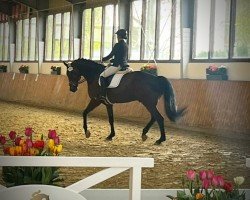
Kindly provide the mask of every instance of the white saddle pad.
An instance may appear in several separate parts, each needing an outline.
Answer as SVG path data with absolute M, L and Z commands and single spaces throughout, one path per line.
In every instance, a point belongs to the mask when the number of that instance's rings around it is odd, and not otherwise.
M 111 82 L 107 88 L 116 88 L 119 84 L 123 76 L 124 75 L 133 71 L 133 69 L 131 68 L 127 68 L 126 70 L 122 71 L 118 71 L 113 77 L 111 81 Z M 99 86 L 100 84 L 100 78 L 99 80 Z

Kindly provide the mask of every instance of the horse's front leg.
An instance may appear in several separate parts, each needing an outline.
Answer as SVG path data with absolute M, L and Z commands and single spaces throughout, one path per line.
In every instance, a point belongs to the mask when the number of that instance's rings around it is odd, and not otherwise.
M 111 131 L 109 135 L 106 139 L 107 140 L 111 141 L 114 136 L 115 136 L 114 123 L 113 110 L 113 106 L 111 105 L 106 105 L 107 110 L 108 114 L 109 122 L 111 129 Z
M 89 138 L 91 134 L 89 130 L 87 128 L 87 116 L 89 112 L 90 112 L 101 104 L 101 102 L 97 100 L 91 99 L 88 105 L 84 111 L 83 112 L 83 126 L 85 133 L 86 138 Z

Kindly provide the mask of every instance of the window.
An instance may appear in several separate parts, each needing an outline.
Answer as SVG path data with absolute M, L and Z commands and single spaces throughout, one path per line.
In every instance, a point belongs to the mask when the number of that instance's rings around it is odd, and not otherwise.
M 6 23 L 0 23 L 0 61 L 8 61 L 9 59 L 9 26 L 8 22 L 4 22 Z
M 207 0 L 205 1 L 197 1 L 196 7 L 195 30 L 195 47 L 194 58 L 205 59 L 207 59 L 208 58 L 209 48 L 210 22 L 211 4 L 211 0 Z
M 62 60 L 67 60 L 69 59 L 69 55 L 70 51 L 69 53 L 70 43 L 70 12 L 68 12 L 63 14 L 63 27 L 65 27 L 61 30 L 63 30 L 62 41 Z
M 180 0 L 133 0 L 131 4 L 130 34 L 130 38 L 129 51 L 130 49 L 129 58 L 131 60 L 180 60 L 181 50 L 180 27 Z
M 114 41 L 114 30 L 116 30 L 118 26 L 118 10 L 117 5 L 107 5 L 105 6 L 85 9 L 83 12 L 82 35 L 82 57 L 89 59 L 98 60 L 102 57 L 105 56 L 111 52 Z
M 92 53 L 93 51 L 92 59 L 96 60 L 100 60 L 101 56 L 101 44 L 102 26 L 102 7 L 97 7 L 99 8 L 94 8 L 94 23 L 93 36 L 93 40 Z
M 248 0 L 237 0 L 236 3 L 236 17 L 235 28 L 235 32 L 234 53 L 234 58 L 250 58 L 250 19 L 250 11 L 249 13 L 250 7 L 250 1 Z
M 61 46 L 61 17 L 62 15 L 60 14 L 56 14 L 55 17 L 54 26 L 54 30 L 53 47 L 53 60 L 60 60 Z
M 22 50 L 21 48 L 22 54 L 22 59 L 23 61 L 27 61 L 28 59 L 28 54 L 29 38 L 29 19 L 25 19 L 24 21 L 23 19 L 23 28 L 22 43 Z
M 36 48 L 36 18 L 31 18 L 30 23 L 30 32 L 29 36 L 30 34 L 29 43 L 29 60 L 31 61 L 38 60 L 38 54 L 35 52 L 37 51 Z
M 141 38 L 141 30 L 142 12 L 142 1 L 133 1 L 132 3 L 131 16 L 130 23 L 132 28 L 130 28 L 131 33 L 130 36 L 130 48 L 129 59 L 134 60 L 140 60 L 140 56 Z
M 38 55 L 36 47 L 36 18 L 32 18 L 30 19 L 18 20 L 16 23 L 16 49 L 15 60 L 18 61 L 33 61 L 38 60 Z
M 67 60 L 69 59 L 70 51 L 70 20 L 71 16 L 69 11 L 65 13 L 58 13 L 54 15 L 50 15 L 47 17 L 46 28 L 45 52 L 45 60 L 48 61 L 52 60 L 56 61 L 63 60 Z
M 250 1 L 244 0 L 210 0 L 202 1 L 196 0 L 195 3 L 194 35 L 193 50 L 193 55 L 192 55 L 194 59 L 223 59 L 246 58 L 250 58 L 250 44 L 249 40 L 250 34 L 250 23 L 249 19 L 250 15 L 249 11 L 250 7 Z

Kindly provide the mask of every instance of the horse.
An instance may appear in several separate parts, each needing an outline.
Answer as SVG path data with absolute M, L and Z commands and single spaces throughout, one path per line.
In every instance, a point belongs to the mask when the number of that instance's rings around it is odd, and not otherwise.
M 87 81 L 88 87 L 88 93 L 91 100 L 83 112 L 83 127 L 86 138 L 90 137 L 90 132 L 87 126 L 87 116 L 90 112 L 101 104 L 105 105 L 107 110 L 109 122 L 111 130 L 106 139 L 110 141 L 115 135 L 113 109 L 113 104 L 118 103 L 125 103 L 134 101 L 138 101 L 144 105 L 151 115 L 151 118 L 145 127 L 143 128 L 141 137 L 144 142 L 147 138 L 147 134 L 150 128 L 154 124 L 155 120 L 158 124 L 160 131 L 160 138 L 155 142 L 156 146 L 167 140 L 166 139 L 164 124 L 164 117 L 159 112 L 156 106 L 159 98 L 163 95 L 164 98 L 165 112 L 170 121 L 174 122 L 183 115 L 186 108 L 177 109 L 174 90 L 169 80 L 165 77 L 152 75 L 148 73 L 137 71 L 125 74 L 122 78 L 120 84 L 115 88 L 107 89 L 107 97 L 112 104 L 97 97 L 100 91 L 100 87 L 98 82 L 100 74 L 104 71 L 105 65 L 101 64 L 89 59 L 82 58 L 73 61 L 72 63 L 63 62 L 67 69 L 67 75 L 69 83 L 70 92 L 76 92 L 79 84 L 84 81 Z

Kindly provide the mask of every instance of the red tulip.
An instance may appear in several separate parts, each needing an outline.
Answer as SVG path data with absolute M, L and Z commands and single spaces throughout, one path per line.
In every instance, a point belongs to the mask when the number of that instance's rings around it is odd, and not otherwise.
M 35 141 L 33 144 L 34 149 L 35 148 L 42 149 L 44 148 L 45 144 L 43 140 L 37 140 L 39 141 Z
M 25 129 L 25 134 L 28 138 L 29 137 L 31 136 L 33 132 L 32 128 L 28 127 Z
M 7 155 L 8 154 L 9 156 L 10 151 L 9 153 L 10 147 L 7 147 L 3 149 L 4 154 Z
M 15 145 L 18 146 L 20 145 L 21 137 L 16 137 L 15 140 Z
M 200 171 L 199 174 L 200 180 L 203 180 L 207 178 L 206 171 L 204 170 Z
M 50 139 L 54 139 L 57 135 L 55 130 L 49 130 L 48 137 Z
M 187 178 L 192 181 L 195 179 L 196 172 L 193 170 L 188 170 L 186 173 Z
M 14 140 L 16 137 L 16 132 L 14 131 L 10 131 L 9 136 L 11 140 Z
M 233 188 L 233 184 L 230 182 L 225 182 L 223 188 L 224 189 L 228 192 L 232 192 Z
M 6 142 L 6 140 L 5 136 L 1 135 L 0 136 L 0 142 L 3 146 Z

